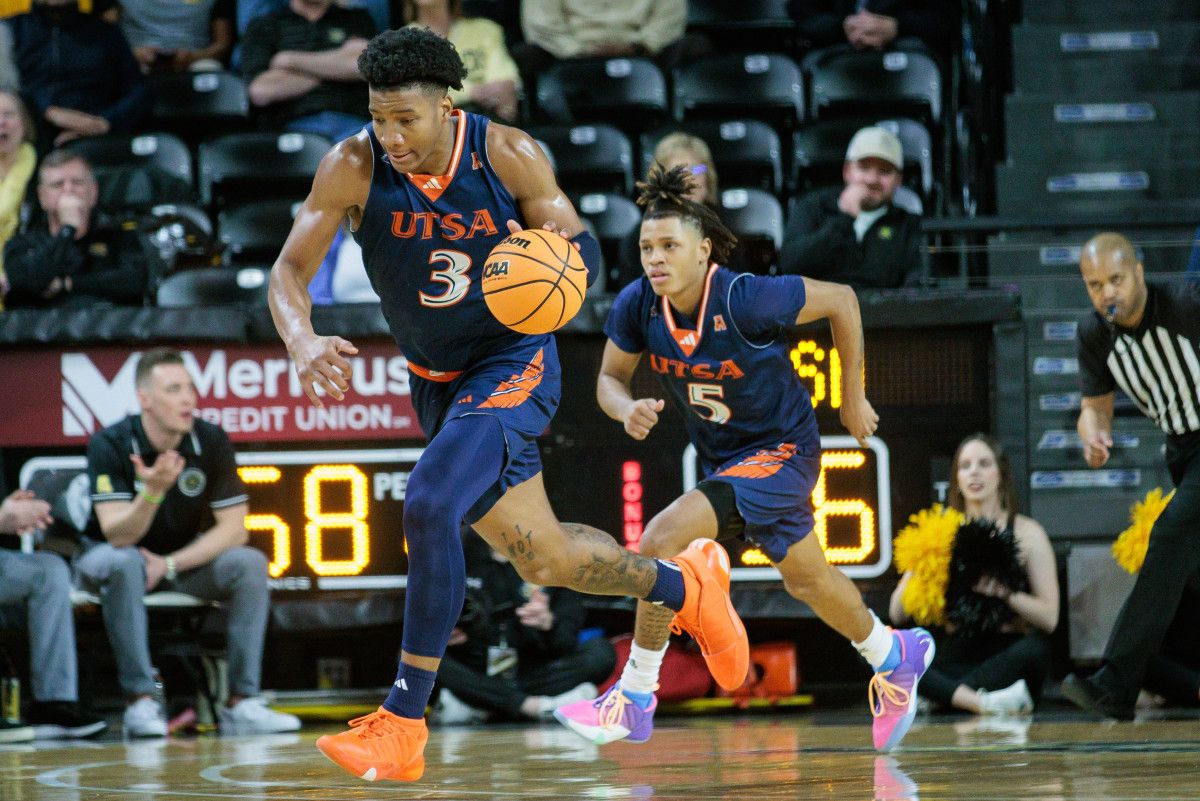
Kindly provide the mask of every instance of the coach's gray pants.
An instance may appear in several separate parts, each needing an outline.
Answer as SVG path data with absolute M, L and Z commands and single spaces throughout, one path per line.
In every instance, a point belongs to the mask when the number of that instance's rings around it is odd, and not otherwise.
M 36 701 L 78 701 L 76 644 L 70 596 L 71 585 L 70 572 L 65 561 L 55 554 L 38 552 L 29 554 L 0 549 L 0 605 L 26 603 L 31 652 L 30 669 L 33 697 Z
M 222 553 L 209 563 L 179 574 L 173 582 L 162 582 L 154 589 L 177 591 L 204 599 L 222 602 L 227 618 L 227 654 L 229 665 L 229 690 L 231 695 L 251 696 L 259 694 L 262 655 L 269 603 L 266 558 L 259 549 L 240 547 Z M 107 634 L 113 651 L 123 692 L 128 696 L 151 695 L 155 689 L 149 648 L 147 614 L 144 603 L 146 575 L 144 559 L 136 547 L 116 547 L 99 542 L 77 558 L 75 565 L 82 587 L 100 595 Z

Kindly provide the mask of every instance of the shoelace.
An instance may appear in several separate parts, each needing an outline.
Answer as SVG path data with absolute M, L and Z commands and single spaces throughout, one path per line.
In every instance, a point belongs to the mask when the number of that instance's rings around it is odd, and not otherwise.
M 633 702 L 625 696 L 622 690 L 618 689 L 608 694 L 602 701 L 598 709 L 598 717 L 601 727 L 605 729 L 611 729 L 621 721 L 626 707 Z
M 870 681 L 868 691 L 870 709 L 873 716 L 878 717 L 886 714 L 886 701 L 896 706 L 901 707 L 907 706 L 910 699 L 909 691 L 890 681 L 886 678 L 891 675 L 892 671 L 885 673 L 876 673 Z
M 391 734 L 396 725 L 383 714 L 378 711 L 350 720 L 348 725 L 353 729 L 360 727 L 364 729 L 359 735 L 365 738 L 379 738 Z

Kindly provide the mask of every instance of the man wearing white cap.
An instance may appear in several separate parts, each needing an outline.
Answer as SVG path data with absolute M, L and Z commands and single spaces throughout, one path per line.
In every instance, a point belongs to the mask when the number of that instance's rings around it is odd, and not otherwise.
M 920 219 L 892 204 L 893 197 L 902 180 L 903 156 L 901 143 L 895 135 L 880 126 L 861 128 L 850 141 L 843 170 L 844 186 L 815 190 L 801 198 L 790 216 L 780 258 L 781 272 L 849 284 L 856 289 L 875 288 L 893 288 L 918 283 L 920 276 Z

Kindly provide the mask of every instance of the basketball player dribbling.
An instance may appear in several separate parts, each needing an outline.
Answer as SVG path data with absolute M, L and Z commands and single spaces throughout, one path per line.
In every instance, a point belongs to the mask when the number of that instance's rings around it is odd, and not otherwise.
M 667 562 L 627 552 L 611 536 L 583 525 L 558 522 L 544 490 L 536 437 L 546 428 L 560 400 L 560 370 L 553 335 L 521 335 L 498 324 L 485 306 L 479 283 L 486 256 L 509 232 L 538 227 L 571 239 L 592 274 L 599 260 L 599 246 L 584 230 L 537 143 L 525 133 L 452 108 L 446 90 L 459 87 L 466 72 L 453 45 L 426 29 L 406 28 L 384 32 L 371 41 L 358 61 L 368 85 L 371 125 L 335 146 L 324 158 L 271 275 L 269 300 L 274 320 L 310 401 L 321 406 L 318 389 L 340 401 L 350 385 L 352 344 L 339 336 L 320 336 L 313 331 L 308 286 L 342 220 L 348 217 L 391 332 L 409 362 L 412 400 L 428 443 L 408 482 L 402 518 L 410 559 L 400 664 L 394 685 L 378 711 L 352 721 L 350 730 L 320 738 L 316 746 L 341 768 L 363 779 L 417 780 L 424 771 L 423 751 L 428 735 L 423 716 L 443 653 L 463 603 L 465 578 L 459 526 L 465 519 L 493 547 L 507 554 L 523 579 L 541 585 L 567 587 L 592 594 L 633 596 L 672 610 L 679 625 L 697 637 L 715 678 L 724 686 L 739 686 L 748 670 L 748 641 L 728 596 L 728 576 L 712 569 L 703 550 L 690 550 Z
M 770 277 L 736 273 L 722 266 L 736 240 L 708 207 L 687 199 L 692 175 L 682 166 L 669 171 L 656 163 L 642 189 L 639 203 L 646 207 L 639 238 L 643 276 L 621 290 L 604 325 L 608 338 L 597 383 L 599 406 L 635 439 L 644 439 L 657 423 L 664 400 L 632 397 L 631 379 L 644 351 L 673 405 L 684 415 L 689 436 L 700 457 L 705 479 L 653 518 L 642 535 L 642 553 L 675 553 L 695 537 L 718 539 L 741 535 L 762 549 L 781 573 L 785 588 L 852 643 L 876 672 L 869 687 L 875 748 L 889 751 L 904 737 L 915 715 L 917 683 L 933 659 L 934 641 L 924 629 L 891 631 L 866 607 L 854 583 L 827 562 L 815 535 L 811 494 L 820 474 L 821 444 L 812 402 L 790 361 L 786 330 L 811 321 L 828 319 L 844 364 L 841 421 L 864 448 L 879 419 L 865 395 L 862 371 L 863 335 L 857 300 L 850 287 L 794 276 Z M 598 745 L 621 739 L 644 743 L 651 736 L 658 678 L 672 617 L 653 605 L 639 602 L 631 652 L 620 680 L 598 699 L 562 706 L 555 714 L 562 723 Z

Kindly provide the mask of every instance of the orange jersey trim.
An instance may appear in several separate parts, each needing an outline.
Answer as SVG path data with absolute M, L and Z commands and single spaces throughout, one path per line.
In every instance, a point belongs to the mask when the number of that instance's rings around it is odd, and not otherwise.
M 437 201 L 442 193 L 448 188 L 459 166 L 465 143 L 467 123 L 464 113 L 458 109 L 451 111 L 451 116 L 457 119 L 454 145 L 450 162 L 446 173 L 439 176 L 411 173 L 406 174 L 411 182 L 431 201 Z
M 450 382 L 456 379 L 462 375 L 464 371 L 437 371 L 426 368 L 409 361 L 408 366 L 409 370 L 414 374 L 426 380 L 442 383 Z
M 680 351 L 687 357 L 691 357 L 697 348 L 703 335 L 704 325 L 713 277 L 718 268 L 717 263 L 711 263 L 705 277 L 705 284 L 702 299 L 697 317 L 698 322 L 695 330 L 680 328 L 676 325 L 670 302 L 666 296 L 662 297 L 662 308 L 664 319 L 670 333 Z
M 544 376 L 544 358 L 543 349 L 539 349 L 533 358 L 519 375 L 515 374 L 505 381 L 501 382 L 485 401 L 475 408 L 513 408 L 522 404 L 531 396 L 532 392 L 541 382 Z
M 791 443 L 783 443 L 778 448 L 771 450 L 762 450 L 753 455 L 722 471 L 717 475 L 748 478 L 764 478 L 773 475 L 781 469 L 783 463 L 792 457 L 796 451 L 796 446 Z

